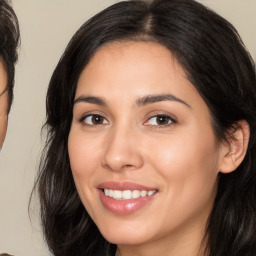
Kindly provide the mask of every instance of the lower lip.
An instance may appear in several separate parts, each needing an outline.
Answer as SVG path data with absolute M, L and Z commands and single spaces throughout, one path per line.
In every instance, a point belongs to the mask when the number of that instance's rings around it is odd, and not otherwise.
M 100 199 L 104 207 L 110 211 L 117 214 L 126 215 L 134 212 L 142 208 L 154 198 L 156 193 L 150 196 L 135 198 L 137 199 L 123 200 L 116 200 L 105 195 L 103 191 L 100 188 L 99 192 L 100 196 Z

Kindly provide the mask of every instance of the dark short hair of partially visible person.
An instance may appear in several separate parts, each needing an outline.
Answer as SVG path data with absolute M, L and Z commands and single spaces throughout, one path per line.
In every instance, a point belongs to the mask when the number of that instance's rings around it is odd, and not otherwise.
M 7 91 L 8 93 L 8 113 L 12 104 L 13 96 L 14 76 L 15 72 L 15 68 L 14 66 L 16 62 L 18 57 L 17 50 L 20 40 L 20 35 L 19 26 L 16 14 L 10 4 L 10 1 L 6 0 L 0 0 L 0 59 L 3 63 L 7 74 L 7 86 L 4 90 L 0 92 L 0 96 Z

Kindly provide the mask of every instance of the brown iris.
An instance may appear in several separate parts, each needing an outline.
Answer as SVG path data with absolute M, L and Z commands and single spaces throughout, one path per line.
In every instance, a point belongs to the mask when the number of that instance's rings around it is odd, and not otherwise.
M 104 118 L 102 116 L 98 115 L 92 115 L 92 116 L 91 120 L 94 125 L 97 125 L 105 123 L 104 122 Z

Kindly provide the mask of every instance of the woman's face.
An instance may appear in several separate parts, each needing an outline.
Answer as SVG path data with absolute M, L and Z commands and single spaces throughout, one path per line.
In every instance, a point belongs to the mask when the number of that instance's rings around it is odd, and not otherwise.
M 112 243 L 127 245 L 140 245 L 163 240 L 167 238 L 180 239 L 180 236 L 195 238 L 202 237 L 207 219 L 212 208 L 216 192 L 218 174 L 220 162 L 219 152 L 221 147 L 217 142 L 212 129 L 210 116 L 207 106 L 195 88 L 188 80 L 184 71 L 169 50 L 159 44 L 143 42 L 116 42 L 104 46 L 94 55 L 81 74 L 76 90 L 72 124 L 69 136 L 68 147 L 72 172 L 78 192 L 83 204 L 105 238 Z
M 0 150 L 1 150 L 4 140 L 6 134 L 8 117 L 8 93 L 5 89 L 7 85 L 7 75 L 3 64 L 1 60 L 0 61 Z

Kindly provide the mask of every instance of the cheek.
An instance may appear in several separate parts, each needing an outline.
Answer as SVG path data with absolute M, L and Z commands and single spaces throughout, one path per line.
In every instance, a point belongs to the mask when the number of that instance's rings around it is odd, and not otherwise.
M 158 172 L 163 185 L 161 189 L 165 197 L 166 204 L 162 207 L 164 212 L 168 213 L 163 219 L 171 219 L 170 218 L 177 220 L 174 225 L 171 220 L 169 223 L 172 228 L 172 226 L 179 225 L 186 222 L 186 220 L 192 220 L 196 218 L 203 220 L 209 216 L 216 195 L 217 181 L 216 183 L 218 171 L 217 164 L 218 158 L 213 157 L 214 153 L 216 156 L 216 149 L 214 139 L 200 140 L 200 136 L 195 133 L 193 135 L 183 135 L 183 137 L 173 138 L 169 141 L 164 141 L 152 152 L 153 159 L 151 163 Z M 168 226 L 167 222 L 162 223 L 168 230 Z
M 7 129 L 8 119 L 8 114 L 7 116 L 8 108 L 8 100 L 7 93 L 4 93 L 4 94 L 0 96 L 0 150 L 2 146 L 4 141 Z M 1 90 L 0 92 L 1 94 Z
M 98 152 L 97 150 L 93 149 L 88 140 L 81 136 L 81 132 L 80 132 L 75 129 L 71 128 L 68 140 L 68 150 L 70 162 L 71 169 L 74 180 L 76 186 L 81 199 L 88 197 L 83 195 L 88 193 L 90 187 L 93 186 L 93 179 L 92 181 L 93 174 L 98 162 L 97 155 L 91 152 Z
M 68 150 L 70 162 L 71 169 L 75 184 L 79 195 L 83 204 L 91 216 L 94 216 L 94 207 L 92 207 L 95 201 L 93 198 L 95 198 L 95 171 L 100 163 L 99 159 L 99 155 L 97 155 L 98 149 L 97 151 L 97 146 L 93 146 L 88 138 L 85 138 L 79 130 L 73 129 L 71 128 L 68 141 Z
M 68 140 L 68 151 L 70 160 L 71 168 L 73 175 L 76 177 L 90 176 L 90 174 L 96 167 L 99 163 L 99 157 L 100 159 L 99 153 L 100 145 L 94 143 L 90 143 L 91 140 L 85 136 L 83 134 L 79 129 L 72 129 L 71 127 L 71 129 Z
M 4 141 L 7 129 L 8 118 L 7 115 L 3 116 L 0 115 L 0 150 L 2 146 Z
M 190 129 L 189 133 L 187 132 L 171 136 L 167 139 L 164 139 L 155 144 L 150 154 L 151 163 L 161 176 L 166 183 L 166 190 L 170 190 L 178 196 L 188 194 L 192 196 L 193 192 L 197 194 L 203 191 L 209 195 L 215 185 L 218 173 L 218 150 L 213 133 L 207 130 L 202 134 L 200 129 Z

